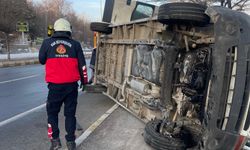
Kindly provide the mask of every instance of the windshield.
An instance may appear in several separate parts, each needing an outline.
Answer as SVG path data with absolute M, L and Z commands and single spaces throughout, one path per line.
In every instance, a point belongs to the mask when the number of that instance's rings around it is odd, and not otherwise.
M 178 0 L 137 0 L 138 2 L 142 2 L 157 6 L 159 6 L 164 3 L 171 2 L 175 2 Z
M 142 3 L 143 4 L 138 4 L 134 12 L 133 13 L 131 20 L 135 20 L 139 19 L 148 18 L 152 16 L 154 8 L 150 5 L 146 5 Z

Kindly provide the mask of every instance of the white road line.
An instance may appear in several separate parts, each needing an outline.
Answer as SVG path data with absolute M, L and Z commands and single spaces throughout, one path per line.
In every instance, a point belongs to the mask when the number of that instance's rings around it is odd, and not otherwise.
M 1 81 L 0 84 L 13 82 L 16 81 L 27 79 L 32 78 L 40 75 L 38 75 L 37 73 L 37 75 L 33 75 L 25 77 L 14 79 L 13 80 Z
M 115 104 L 98 119 L 79 137 L 75 140 L 77 146 L 79 146 L 97 127 L 100 126 L 103 121 L 111 115 L 109 114 L 111 114 L 120 106 L 117 104 Z M 0 123 L 0 127 L 1 127 L 17 120 L 29 114 L 37 111 L 45 107 L 46 107 L 46 103 L 45 103 L 41 105 L 25 112 L 19 114 L 15 116 L 1 122 Z M 80 92 L 81 90 L 82 89 L 77 90 Z
M 46 105 L 47 104 L 43 104 L 39 106 L 25 112 L 19 114 L 15 116 L 1 122 L 0 123 L 0 127 L 4 126 L 5 125 L 15 121 L 29 114 L 39 110 L 40 109 L 44 108 Z
M 4 126 L 5 125 L 15 121 L 29 114 L 39 110 L 40 109 L 44 108 L 46 105 L 46 103 L 45 103 L 41 105 L 29 110 L 24 112 L 12 117 L 1 122 L 0 123 L 0 127 Z M 78 89 L 78 92 L 83 91 L 80 89 Z
M 77 145 L 79 145 L 94 131 L 108 116 L 115 110 L 120 106 L 117 104 L 116 104 L 113 106 L 97 120 L 79 137 L 76 140 Z M 45 107 L 46 105 L 46 103 L 45 103 L 41 105 L 25 112 L 19 114 L 15 116 L 1 122 L 0 123 L 0 127 L 1 127 L 17 120 L 29 114 L 37 111 Z
M 77 146 L 78 146 L 93 132 L 104 120 L 110 116 L 111 113 L 112 115 L 112 111 L 113 113 L 115 109 L 116 110 L 119 106 L 120 105 L 116 104 L 114 105 L 107 111 L 97 120 L 85 131 L 82 135 L 75 140 Z

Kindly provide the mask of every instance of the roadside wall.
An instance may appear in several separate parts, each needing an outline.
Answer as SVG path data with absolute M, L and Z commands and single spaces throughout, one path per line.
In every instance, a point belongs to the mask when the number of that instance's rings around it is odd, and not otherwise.
M 13 60 L 8 61 L 4 61 L 0 62 L 0 68 L 5 67 L 21 66 L 25 65 L 38 64 L 39 63 L 38 59 L 31 59 L 27 60 L 15 60 L 11 61 Z

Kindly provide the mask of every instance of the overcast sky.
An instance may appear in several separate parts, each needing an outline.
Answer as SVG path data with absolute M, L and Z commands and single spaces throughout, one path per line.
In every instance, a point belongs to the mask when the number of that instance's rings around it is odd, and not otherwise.
M 70 1 L 72 4 L 72 6 L 74 10 L 75 10 L 77 14 L 86 16 L 86 17 L 92 21 L 96 21 L 99 20 L 100 22 L 101 18 L 101 10 L 103 11 L 104 3 L 105 5 L 105 0 L 67 0 Z M 101 9 L 101 4 L 102 4 L 102 8 Z
M 72 6 L 76 13 L 80 16 L 84 15 L 88 20 L 93 21 L 100 21 L 101 19 L 101 9 L 103 12 L 105 1 L 106 0 L 66 0 L 69 1 L 72 5 Z M 32 0 L 35 2 L 40 2 L 43 0 Z M 50 0 L 52 1 L 54 0 Z M 102 5 L 102 9 L 101 7 Z
M 93 21 L 101 21 L 102 19 L 103 9 L 104 11 L 105 0 L 66 0 L 69 1 L 72 5 L 72 6 L 76 13 L 80 16 L 85 16 L 88 20 Z M 250 14 L 250 8 L 248 8 L 246 12 L 248 14 Z M 43 0 L 32 0 L 32 1 L 36 2 L 40 2 Z M 50 0 L 52 1 L 54 0 Z M 101 7 L 102 5 L 102 9 Z M 101 12 L 102 10 L 102 14 Z

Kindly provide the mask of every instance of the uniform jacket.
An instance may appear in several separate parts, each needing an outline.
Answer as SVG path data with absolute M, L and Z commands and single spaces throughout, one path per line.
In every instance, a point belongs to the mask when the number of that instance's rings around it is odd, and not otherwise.
M 91 69 L 95 69 L 96 53 L 96 48 L 94 48 L 92 52 L 92 54 L 90 62 L 90 67 Z
M 84 75 L 83 68 L 87 68 L 85 66 L 86 64 L 83 52 L 80 43 L 72 39 L 71 39 L 70 35 L 66 32 L 55 32 L 53 36 L 50 38 L 44 40 L 41 46 L 39 53 L 39 59 L 40 63 L 44 65 L 45 63 L 45 71 L 46 73 L 45 78 L 46 82 L 51 83 L 61 84 L 66 83 L 70 83 L 75 82 L 81 79 L 82 83 L 86 83 L 88 82 L 83 80 L 85 80 Z

